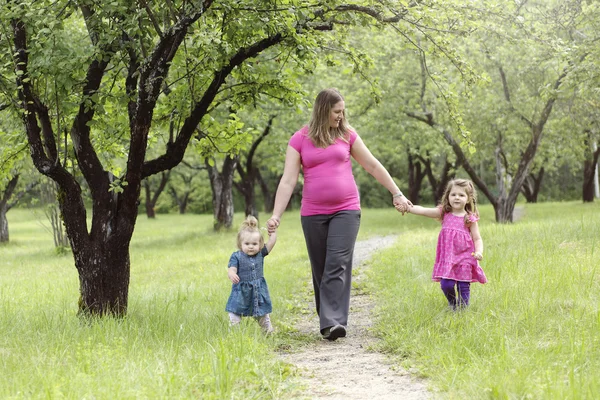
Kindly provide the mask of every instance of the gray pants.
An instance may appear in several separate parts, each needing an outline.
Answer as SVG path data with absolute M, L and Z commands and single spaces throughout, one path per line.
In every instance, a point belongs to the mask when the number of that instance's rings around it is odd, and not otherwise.
M 301 221 L 311 265 L 316 309 L 320 319 L 320 326 L 321 334 L 327 328 L 337 325 L 347 326 L 350 298 L 353 252 L 360 224 L 361 214 L 359 210 L 348 210 L 329 215 L 302 216 Z

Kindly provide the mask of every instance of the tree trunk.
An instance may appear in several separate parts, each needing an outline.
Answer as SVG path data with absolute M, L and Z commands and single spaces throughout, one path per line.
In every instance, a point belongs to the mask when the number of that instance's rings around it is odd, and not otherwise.
M 152 177 L 149 177 L 144 180 L 145 198 L 145 206 L 147 217 L 152 219 L 156 216 L 155 212 L 155 208 L 158 200 L 160 196 L 164 190 L 168 182 L 170 175 L 170 171 L 162 171 L 161 174 L 160 181 L 156 190 L 152 196 L 151 181 Z
M 257 179 L 259 183 L 263 197 L 264 203 L 264 211 L 268 214 L 272 213 L 274 206 L 275 197 L 276 189 L 272 191 L 260 172 L 260 170 L 257 170 Z M 275 189 L 277 187 L 282 176 L 283 175 L 279 175 L 275 181 L 276 183 Z
M 497 198 L 497 202 L 494 208 L 496 221 L 502 223 L 513 223 L 513 216 L 514 208 L 516 203 L 516 199 L 511 199 L 504 196 Z
M 252 187 L 245 191 L 244 190 L 245 210 L 245 214 L 246 216 L 251 215 L 257 218 L 258 220 L 259 214 L 256 205 L 256 203 L 254 189 L 253 184 Z
M 88 247 L 75 255 L 75 265 L 79 273 L 80 287 L 79 315 L 106 315 L 123 316 L 127 313 L 128 299 L 128 291 L 130 276 L 129 246 L 112 245 L 107 248 L 106 244 L 96 243 L 91 243 Z
M 583 175 L 584 173 L 583 187 L 582 194 L 583 202 L 593 202 L 595 193 L 595 183 L 597 179 L 596 173 L 597 169 L 598 162 L 600 154 L 600 147 L 592 148 L 591 143 L 590 145 L 591 140 L 587 140 L 586 145 L 591 149 L 587 152 L 588 156 L 584 162 Z
M 527 176 L 521 188 L 521 193 L 525 196 L 527 203 L 537 203 L 538 197 L 539 192 L 541 187 L 541 183 L 545 172 L 543 166 L 539 171 L 537 177 L 535 174 L 531 173 Z
M 8 223 L 6 215 L 7 211 L 6 207 L 0 206 L 0 243 L 9 241 L 9 236 Z
M 10 208 L 9 201 L 12 196 L 17 185 L 19 179 L 19 175 L 17 174 L 10 180 L 4 190 L 0 199 L 0 242 L 8 242 L 9 240 L 8 221 L 6 215 Z
M 212 192 L 214 223 L 214 230 L 218 231 L 224 228 L 229 229 L 232 227 L 234 210 L 233 195 L 233 176 L 239 156 L 232 157 L 226 157 L 223 164 L 222 172 L 220 173 L 215 165 L 211 166 L 207 158 L 205 161 L 208 169 Z
M 124 202 L 123 193 L 109 192 L 108 180 L 104 181 L 106 190 L 99 190 L 93 200 L 91 229 L 88 234 L 86 212 L 79 185 L 73 176 L 65 176 L 64 186 L 59 189 L 58 197 L 60 209 L 73 253 L 74 262 L 79 275 L 80 285 L 79 314 L 84 315 L 102 316 L 107 315 L 122 316 L 126 314 L 128 302 L 128 289 L 130 277 L 130 263 L 129 248 L 137 216 L 137 204 L 135 199 L 139 198 L 140 181 L 137 185 L 138 191 L 130 194 L 129 202 Z
M 423 180 L 427 172 L 423 171 L 422 164 L 408 151 L 408 183 L 409 191 L 407 196 L 410 201 L 415 204 L 419 204 L 420 200 L 420 192 Z
M 189 202 L 190 196 L 194 189 L 188 190 L 189 189 L 184 190 L 183 194 L 180 196 L 175 188 L 171 186 L 169 189 L 170 194 L 175 201 L 178 207 L 178 212 L 182 215 L 186 213 L 187 206 Z
M 253 166 L 249 165 L 249 170 L 244 171 L 239 162 L 237 163 L 236 168 L 241 179 L 237 182 L 233 181 L 233 184 L 238 191 L 244 198 L 245 216 L 252 215 L 258 219 L 258 210 L 256 204 L 255 190 L 254 186 L 256 179 L 256 174 Z
M 146 214 L 149 219 L 154 219 L 155 217 L 155 212 L 154 205 L 152 201 L 152 197 L 149 179 L 148 177 L 144 182 L 145 202 L 145 206 Z
M 184 214 L 186 213 L 187 207 L 189 201 L 189 197 L 190 193 L 189 192 L 185 192 L 181 199 L 178 202 L 178 208 L 179 214 L 183 215 Z
M 237 162 L 236 169 L 240 177 L 240 182 L 235 182 L 235 186 L 243 196 L 245 201 L 245 216 L 252 215 L 258 219 L 258 210 L 256 205 L 255 186 L 259 173 L 254 161 L 254 157 L 258 148 L 266 136 L 270 133 L 275 116 L 271 116 L 261 135 L 253 142 L 247 154 L 244 167 L 241 162 Z
M 453 167 L 453 165 L 448 161 L 446 156 L 444 160 L 444 165 L 438 180 L 433 173 L 432 162 L 428 154 L 426 157 L 418 156 L 421 161 L 425 167 L 425 174 L 427 177 L 432 190 L 433 196 L 433 200 L 434 204 L 439 204 L 441 200 L 446 187 L 449 181 L 454 178 L 454 173 L 450 174 L 450 172 Z

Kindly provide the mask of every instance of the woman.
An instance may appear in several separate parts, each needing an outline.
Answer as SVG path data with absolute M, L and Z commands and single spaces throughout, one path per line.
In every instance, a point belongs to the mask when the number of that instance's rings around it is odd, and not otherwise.
M 370 174 L 392 194 L 393 204 L 403 211 L 411 204 L 403 195 L 385 168 L 370 152 L 361 139 L 344 118 L 345 103 L 340 93 L 335 89 L 325 89 L 317 95 L 309 124 L 293 135 L 287 148 L 283 175 L 277 190 L 272 217 L 267 222 L 268 232 L 274 232 L 280 224 L 280 219 L 289 201 L 302 167 L 304 176 L 301 210 L 301 221 L 311 265 L 316 309 L 320 319 L 320 332 L 324 338 L 332 341 L 346 336 L 351 284 L 352 259 L 361 216 L 359 195 L 352 171 L 351 156 Z

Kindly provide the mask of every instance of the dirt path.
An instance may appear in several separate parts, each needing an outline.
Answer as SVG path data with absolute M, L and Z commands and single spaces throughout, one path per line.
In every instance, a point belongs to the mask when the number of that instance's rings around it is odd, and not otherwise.
M 382 400 L 391 399 L 413 400 L 428 399 L 432 397 L 424 382 L 412 376 L 406 371 L 393 367 L 383 354 L 368 349 L 378 340 L 372 333 L 371 311 L 375 305 L 370 296 L 353 289 L 350 306 L 348 337 L 332 342 L 318 339 L 294 353 L 281 353 L 284 360 L 298 367 L 306 388 L 305 399 L 340 399 L 351 400 L 374 399 Z M 372 254 L 393 244 L 396 236 L 374 238 L 356 243 L 353 267 L 355 271 L 353 279 L 359 283 L 364 277 L 364 270 L 369 266 L 364 263 Z M 307 307 L 306 317 L 298 323 L 297 328 L 300 332 L 309 335 L 315 335 L 319 325 L 313 301 Z

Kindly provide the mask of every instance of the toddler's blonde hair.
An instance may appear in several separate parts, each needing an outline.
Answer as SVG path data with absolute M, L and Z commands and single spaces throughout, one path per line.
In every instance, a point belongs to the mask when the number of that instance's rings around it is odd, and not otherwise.
M 258 226 L 258 221 L 253 215 L 248 215 L 246 219 L 242 223 L 237 236 L 237 246 L 241 251 L 241 246 L 243 235 L 248 234 L 259 233 L 260 239 L 259 243 L 261 250 L 264 245 L 264 239 L 260 230 Z

